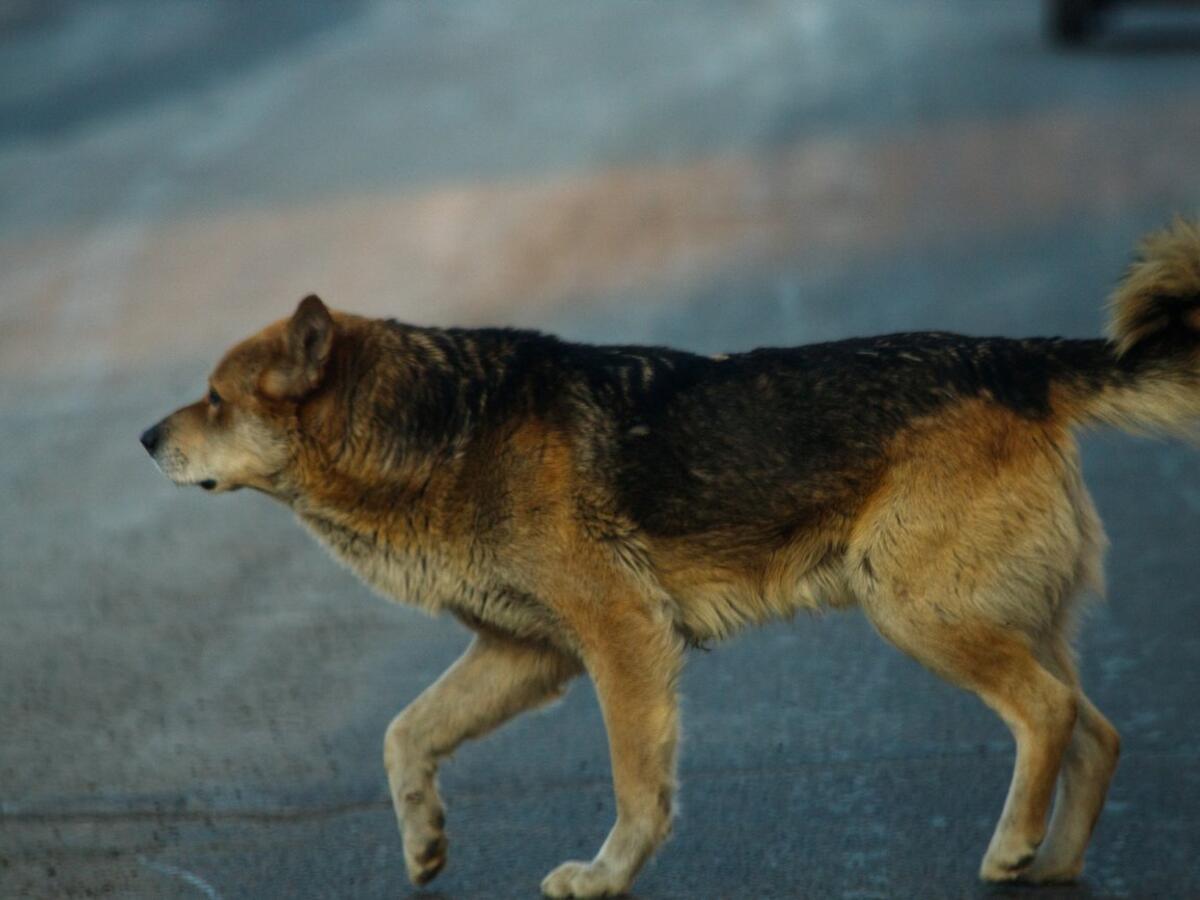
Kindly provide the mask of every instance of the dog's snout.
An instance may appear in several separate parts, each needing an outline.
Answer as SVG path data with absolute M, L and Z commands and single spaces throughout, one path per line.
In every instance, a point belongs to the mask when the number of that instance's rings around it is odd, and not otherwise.
M 162 430 L 158 423 L 143 432 L 140 437 L 140 441 L 149 454 L 153 455 L 158 447 L 161 437 Z

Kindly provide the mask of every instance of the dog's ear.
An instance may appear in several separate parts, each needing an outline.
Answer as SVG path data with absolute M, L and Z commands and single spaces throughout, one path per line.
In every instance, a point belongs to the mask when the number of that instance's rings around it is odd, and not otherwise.
M 263 375 L 262 388 L 268 395 L 281 399 L 300 399 L 317 387 L 322 380 L 333 347 L 336 325 L 328 309 L 316 294 L 303 298 L 287 325 L 284 338 L 283 357 Z

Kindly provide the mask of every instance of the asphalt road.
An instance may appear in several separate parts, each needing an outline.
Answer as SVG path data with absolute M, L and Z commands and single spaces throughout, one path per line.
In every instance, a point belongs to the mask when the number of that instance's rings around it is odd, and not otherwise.
M 317 290 L 338 307 L 432 323 L 533 325 L 580 339 L 670 343 L 707 352 L 930 326 L 973 333 L 1093 335 L 1101 328 L 1100 307 L 1139 232 L 1200 205 L 1200 24 L 1183 11 L 1123 20 L 1096 48 L 1063 55 L 1042 43 L 1037 3 L 927 0 L 661 4 L 383 3 L 6 2 L 0 17 L 0 897 L 423 898 L 530 897 L 550 867 L 596 850 L 614 816 L 604 735 L 592 690 L 580 681 L 564 702 L 463 750 L 442 771 L 452 845 L 448 870 L 425 892 L 408 887 L 379 757 L 386 723 L 462 650 L 463 629 L 373 597 L 268 501 L 241 494 L 217 498 L 170 488 L 136 445 L 139 430 L 203 389 L 205 372 L 224 347 Z M 1101 434 L 1085 438 L 1085 470 L 1110 534 L 1109 599 L 1089 614 L 1080 638 L 1086 688 L 1124 735 L 1124 756 L 1080 886 L 1036 892 L 978 886 L 974 877 L 1006 788 L 1013 753 L 1006 731 L 985 709 L 879 641 L 858 613 L 783 622 L 690 658 L 684 681 L 681 813 L 674 837 L 636 884 L 641 898 L 1200 897 L 1200 453 L 1180 445 Z

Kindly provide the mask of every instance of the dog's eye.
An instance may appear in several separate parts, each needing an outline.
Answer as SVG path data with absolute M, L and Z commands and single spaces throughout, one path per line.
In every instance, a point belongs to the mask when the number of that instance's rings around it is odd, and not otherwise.
M 222 403 L 222 398 L 215 388 L 210 388 L 207 399 L 210 406 L 217 409 Z

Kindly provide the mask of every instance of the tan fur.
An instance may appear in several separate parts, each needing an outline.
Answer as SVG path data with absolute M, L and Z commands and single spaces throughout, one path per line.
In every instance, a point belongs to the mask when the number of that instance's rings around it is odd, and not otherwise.
M 573 659 L 549 649 L 514 641 L 495 632 L 481 631 L 464 655 L 390 724 L 385 736 L 384 759 L 390 790 L 404 841 L 405 860 L 410 878 L 417 884 L 426 884 L 446 863 L 445 816 L 436 783 L 437 764 L 466 739 L 478 738 L 516 714 L 554 699 L 580 668 Z
M 471 387 L 487 369 L 511 364 L 503 352 L 488 358 L 472 339 L 451 345 L 424 331 L 327 311 L 312 297 L 289 319 L 231 349 L 211 376 L 221 402 L 190 404 L 163 421 L 154 456 L 172 480 L 224 489 L 251 486 L 285 502 L 328 549 L 383 596 L 455 615 L 477 633 L 461 659 L 391 723 L 383 756 L 411 879 L 422 885 L 438 873 L 448 857 L 436 767 L 455 747 L 558 695 L 573 676 L 585 670 L 595 683 L 609 738 L 618 819 L 593 861 L 563 863 L 541 883 L 549 897 L 599 897 L 623 893 L 670 830 L 679 721 L 676 687 L 686 643 L 720 639 L 747 625 L 809 609 L 859 604 L 882 635 L 935 672 L 978 695 L 1013 732 L 1018 751 L 1008 797 L 980 870 L 986 880 L 1063 881 L 1077 876 L 1119 754 L 1118 734 L 1082 692 L 1068 645 L 1081 592 L 1102 587 L 1103 530 L 1083 482 L 1072 427 L 1088 418 L 1174 428 L 1200 411 L 1192 350 L 1131 364 L 1108 381 L 1064 378 L 1049 385 L 1046 412 L 1018 411 L 980 390 L 904 419 L 875 450 L 814 485 L 800 514 L 782 523 L 753 518 L 692 531 L 643 529 L 617 497 L 611 450 L 617 425 L 592 399 L 563 405 L 554 415 L 523 412 L 478 433 L 464 428 L 429 450 L 397 396 L 420 396 L 427 373 L 453 365 Z M 1150 242 L 1116 302 L 1114 336 L 1126 354 L 1146 354 L 1163 290 L 1200 287 L 1195 228 L 1180 226 Z M 638 369 L 621 370 L 620 390 L 652 383 L 654 368 L 644 356 Z M 627 432 L 640 440 L 651 430 L 639 422 Z

